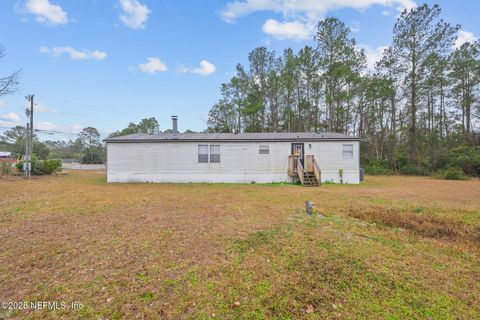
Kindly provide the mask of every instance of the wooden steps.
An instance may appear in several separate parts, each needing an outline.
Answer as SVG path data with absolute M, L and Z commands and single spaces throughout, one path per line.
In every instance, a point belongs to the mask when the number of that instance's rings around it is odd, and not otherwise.
M 306 187 L 318 187 L 321 183 L 321 172 L 319 167 L 313 155 L 307 155 L 305 159 L 305 170 L 302 162 L 297 155 L 289 155 L 288 160 L 288 174 L 293 177 L 298 178 L 302 185 Z
M 303 186 L 308 187 L 316 187 L 319 185 L 314 173 L 312 172 L 304 172 Z

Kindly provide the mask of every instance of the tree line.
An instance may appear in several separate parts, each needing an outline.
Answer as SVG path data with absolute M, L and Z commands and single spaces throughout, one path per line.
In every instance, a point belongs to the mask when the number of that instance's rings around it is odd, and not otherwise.
M 248 66 L 237 65 L 235 74 L 229 82 L 221 85 L 221 98 L 210 110 L 208 120 L 208 132 L 310 132 L 331 131 L 363 137 L 361 161 L 370 170 L 384 172 L 390 170 L 419 174 L 452 166 L 461 167 L 467 174 L 480 175 L 480 141 L 478 129 L 480 114 L 480 41 L 470 42 L 455 46 L 460 26 L 451 24 L 441 19 L 441 7 L 425 5 L 403 11 L 394 25 L 392 41 L 372 70 L 368 68 L 365 51 L 358 46 L 348 26 L 337 18 L 328 18 L 319 22 L 312 46 L 307 45 L 296 53 L 288 47 L 280 55 L 263 47 L 254 49 L 248 56 Z
M 63 140 L 40 140 L 37 134 L 34 134 L 33 141 L 33 153 L 39 160 L 54 159 L 72 159 L 86 164 L 105 163 L 105 153 L 103 144 L 100 138 L 100 134 L 96 128 L 90 127 L 85 127 L 78 135 L 76 139 L 71 139 L 67 141 Z M 21 157 L 25 153 L 26 131 L 25 127 L 21 126 L 17 126 L 5 131 L 0 137 L 0 145 L 4 145 L 5 149 L 9 150 L 16 157 Z
M 63 140 L 45 140 L 39 139 L 38 134 L 34 134 L 33 145 L 33 152 L 39 160 L 54 159 L 74 160 L 86 164 L 91 164 L 104 163 L 106 159 L 105 145 L 102 141 L 99 131 L 93 127 L 86 127 L 79 133 L 75 139 Z M 0 136 L 0 147 L 11 152 L 16 157 L 21 157 L 25 152 L 26 129 L 22 126 L 17 126 L 5 131 Z M 126 128 L 111 133 L 108 137 L 114 137 L 132 134 L 155 134 L 161 132 L 158 120 L 154 117 L 141 119 L 138 123 L 130 122 Z M 172 129 L 167 129 L 162 132 L 168 133 L 173 131 Z M 188 130 L 185 133 L 194 131 Z M 43 131 L 37 131 L 39 134 Z

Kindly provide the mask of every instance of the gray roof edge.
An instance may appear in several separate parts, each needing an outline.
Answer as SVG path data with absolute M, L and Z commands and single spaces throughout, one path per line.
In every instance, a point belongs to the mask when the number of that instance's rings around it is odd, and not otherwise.
M 115 139 L 109 138 L 103 140 L 104 142 L 109 143 L 169 143 L 176 142 L 174 143 L 185 142 L 278 142 L 301 141 L 360 141 L 363 139 L 360 137 L 351 136 L 352 137 L 333 137 L 325 138 L 327 137 L 311 138 L 278 138 L 274 139 L 270 138 L 242 139 L 217 139 L 213 138 L 207 139 L 179 139 L 171 138 L 173 139 L 160 138 L 138 139 L 119 139 L 119 136 Z

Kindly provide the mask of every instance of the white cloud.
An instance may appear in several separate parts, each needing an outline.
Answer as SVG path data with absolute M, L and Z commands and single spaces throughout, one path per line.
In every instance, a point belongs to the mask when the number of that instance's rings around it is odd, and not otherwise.
M 76 124 L 71 125 L 67 126 L 66 130 L 67 132 L 78 133 L 82 131 L 84 127 L 84 126 Z
M 19 122 L 20 120 L 20 118 L 18 114 L 14 112 L 11 112 L 6 114 L 0 115 L 0 120 L 8 122 Z
M 128 27 L 135 29 L 141 29 L 145 28 L 145 25 L 148 19 L 148 15 L 152 12 L 149 9 L 146 4 L 142 4 L 136 0 L 119 0 L 120 6 L 123 12 L 119 17 L 122 22 Z
M 4 100 L 0 100 L 0 109 L 4 108 L 8 105 L 7 104 Z
M 84 126 L 76 124 L 68 125 L 58 125 L 54 123 L 46 121 L 35 121 L 34 124 L 34 129 L 39 130 L 56 131 L 68 133 L 77 133 L 81 132 Z M 20 124 L 20 117 L 15 112 L 11 112 L 0 116 L 0 126 L 8 127 L 12 127 L 24 124 Z
M 98 60 L 102 60 L 106 58 L 107 57 L 107 53 L 101 51 L 96 50 L 89 52 L 89 53 L 92 59 Z
M 303 15 L 319 17 L 323 16 L 330 11 L 345 8 L 350 8 L 358 10 L 363 10 L 373 5 L 380 5 L 388 7 L 394 7 L 399 10 L 414 8 L 416 5 L 414 0 L 321 0 L 304 0 L 300 1 L 284 0 L 245 0 L 243 1 L 236 1 L 228 3 L 225 8 L 221 13 L 222 19 L 228 22 L 234 22 L 237 18 L 259 11 L 271 11 L 283 14 L 284 17 L 294 17 L 298 15 Z
M 168 70 L 167 64 L 163 62 L 160 58 L 156 57 L 149 57 L 146 63 L 140 64 L 138 65 L 138 69 L 142 72 L 154 74 L 155 73 L 164 72 Z M 135 69 L 137 68 L 132 68 Z
M 349 27 L 351 31 L 352 32 L 356 33 L 360 31 L 361 29 L 360 24 L 361 23 L 357 21 L 353 21 Z
M 44 122 L 38 122 L 34 123 L 34 128 L 38 130 L 56 131 L 70 133 L 78 133 L 85 127 L 77 124 L 69 125 L 58 125 L 54 123 L 46 121 L 42 121 Z
M 387 46 L 380 46 L 376 48 L 371 48 L 370 46 L 366 45 L 359 45 L 359 49 L 364 49 L 365 55 L 366 55 L 367 67 L 369 70 L 373 70 L 375 67 L 375 63 L 379 61 L 382 58 L 384 50 L 388 48 Z
M 46 121 L 44 122 L 40 122 L 35 125 L 34 126 L 35 129 L 44 130 L 54 130 L 58 129 L 58 126 L 50 122 L 46 122 Z
M 312 25 L 304 24 L 298 21 L 290 22 L 279 22 L 274 19 L 269 19 L 263 24 L 262 28 L 263 32 L 277 39 L 284 40 L 288 39 L 301 40 L 305 40 L 313 37 L 312 34 L 313 34 Z
M 200 63 L 200 67 L 192 69 L 192 73 L 196 73 L 205 76 L 213 74 L 216 70 L 216 66 L 206 60 L 202 60 Z
M 25 9 L 30 13 L 36 16 L 36 21 L 52 26 L 60 25 L 68 23 L 68 19 L 67 14 L 59 5 L 52 4 L 49 0 L 28 0 L 25 5 Z
M 20 125 L 20 118 L 18 114 L 14 112 L 10 112 L 2 115 L 0 115 L 0 127 L 13 127 L 19 125 Z
M 414 8 L 416 5 L 414 0 L 309 0 L 238 0 L 227 4 L 220 14 L 223 20 L 227 22 L 234 22 L 239 18 L 260 11 L 270 11 L 278 14 L 282 14 L 284 21 L 282 22 L 272 19 L 268 19 L 264 24 L 262 28 L 264 32 L 273 36 L 279 39 L 297 39 L 302 40 L 312 38 L 316 25 L 328 12 L 344 8 L 351 8 L 359 11 L 364 10 L 373 5 L 379 5 L 400 10 Z
M 177 71 L 181 73 L 186 73 L 190 72 L 191 69 L 188 67 L 184 65 L 179 65 L 181 66 L 177 67 Z
M 203 76 L 207 76 L 212 74 L 217 71 L 215 65 L 206 60 L 202 60 L 201 62 L 200 60 L 200 66 L 195 68 L 190 68 L 183 65 L 179 66 L 177 69 L 178 72 L 183 73 L 192 73 L 199 74 Z
M 392 13 L 388 10 L 385 10 L 380 13 L 384 16 L 390 16 L 391 14 Z
M 465 43 L 469 42 L 472 43 L 476 41 L 477 39 L 477 37 L 471 32 L 460 30 L 457 38 L 454 44 L 454 48 L 458 48 Z
M 89 50 L 85 49 L 81 50 L 77 50 L 73 48 L 68 46 L 60 47 L 54 47 L 50 48 L 43 46 L 39 48 L 40 53 L 49 54 L 55 57 L 59 57 L 63 54 L 67 54 L 71 59 L 76 60 L 87 60 L 85 59 L 102 60 L 107 57 L 107 53 L 102 51 L 94 50 Z
M 35 103 L 34 106 L 34 112 L 41 113 L 54 112 L 58 111 L 57 110 L 53 108 L 49 108 L 47 107 L 42 103 Z

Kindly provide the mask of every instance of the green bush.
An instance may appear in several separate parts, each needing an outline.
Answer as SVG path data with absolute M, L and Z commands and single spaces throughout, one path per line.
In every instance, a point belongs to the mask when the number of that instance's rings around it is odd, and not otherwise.
M 62 165 L 62 163 L 60 159 L 51 159 L 47 160 L 44 160 L 43 163 L 43 173 L 47 175 L 51 174 L 61 169 Z
M 424 166 L 420 165 L 415 165 L 411 163 L 407 163 L 400 168 L 400 173 L 404 174 L 405 175 L 425 175 L 429 172 L 428 171 Z
M 458 167 L 451 167 L 439 173 L 438 177 L 442 179 L 451 180 L 464 180 L 468 179 L 464 172 L 463 172 L 462 168 Z
M 12 168 L 10 162 L 2 162 L 4 161 L 0 162 L 0 170 L 2 175 L 8 175 L 12 173 Z
M 371 161 L 370 161 L 366 167 L 365 168 L 365 173 L 369 175 L 387 175 L 391 174 L 391 170 L 389 169 L 389 165 L 387 161 L 383 160 L 376 159 Z
M 386 168 L 379 166 L 374 165 L 370 165 L 365 167 L 365 173 L 369 175 L 388 175 L 390 174 L 390 170 Z
M 32 174 L 35 175 L 50 175 L 57 171 L 61 169 L 62 164 L 60 160 L 59 159 L 39 160 L 34 158 L 32 164 Z
M 480 176 L 480 146 L 461 146 L 450 150 L 446 153 L 440 156 L 437 165 L 437 169 L 442 169 L 452 167 L 456 167 L 461 168 L 463 172 L 467 175 L 474 176 Z
M 57 159 L 38 160 L 38 158 L 34 155 L 32 159 L 32 175 L 50 175 L 54 173 L 55 172 L 60 170 L 62 166 L 62 164 L 61 160 Z M 20 162 L 16 164 L 17 168 L 19 171 L 23 171 L 24 162 Z

